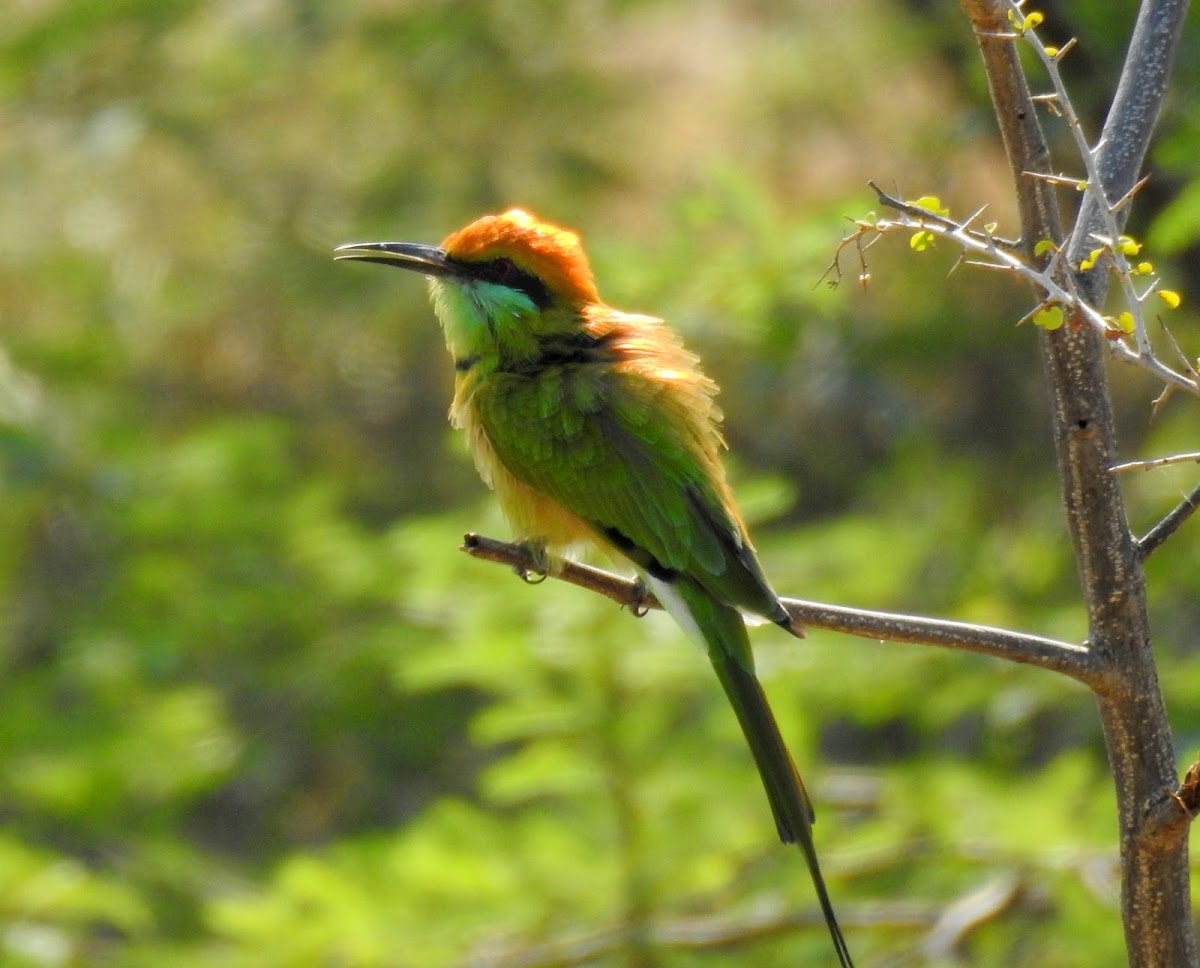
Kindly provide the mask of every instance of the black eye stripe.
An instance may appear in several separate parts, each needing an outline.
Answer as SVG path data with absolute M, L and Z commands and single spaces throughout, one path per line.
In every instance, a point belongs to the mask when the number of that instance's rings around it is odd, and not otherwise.
M 469 264 L 471 274 L 477 279 L 505 286 L 522 292 L 527 295 L 539 309 L 549 308 L 553 302 L 553 297 L 544 283 L 534 275 L 523 270 L 509 259 L 502 257 L 488 261 Z

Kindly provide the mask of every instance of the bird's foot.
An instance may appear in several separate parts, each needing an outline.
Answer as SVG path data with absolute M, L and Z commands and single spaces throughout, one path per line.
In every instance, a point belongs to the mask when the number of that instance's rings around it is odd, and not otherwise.
M 524 542 L 523 546 L 529 557 L 531 565 L 527 566 L 520 564 L 514 566 L 514 571 L 526 584 L 537 585 L 546 580 L 550 573 L 549 555 L 543 542 Z
M 631 614 L 636 618 L 640 618 L 646 615 L 650 609 L 645 603 L 649 596 L 648 588 L 641 577 L 637 576 L 634 580 L 629 602 L 627 606 Z

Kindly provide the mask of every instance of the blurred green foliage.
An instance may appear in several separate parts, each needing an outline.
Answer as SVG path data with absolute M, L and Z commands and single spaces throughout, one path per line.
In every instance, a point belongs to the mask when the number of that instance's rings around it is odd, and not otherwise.
M 751 763 L 705 663 L 661 615 L 636 622 L 606 602 L 551 581 L 534 589 L 455 550 L 463 530 L 507 534 L 444 417 L 452 374 L 416 281 L 330 262 L 333 244 L 375 236 L 435 241 L 476 215 L 516 203 L 583 230 L 606 298 L 675 321 L 723 386 L 735 481 L 776 587 L 814 599 L 942 614 L 1079 639 L 1083 621 L 1058 501 L 1032 329 L 1013 330 L 1028 295 L 965 269 L 947 280 L 952 253 L 877 246 L 866 291 L 849 259 L 837 292 L 817 284 L 847 223 L 873 206 L 867 177 L 912 196 L 933 190 L 958 213 L 986 203 L 1007 232 L 1014 211 L 965 26 L 952 5 L 654 0 L 372 3 L 59 0 L 11 5 L 0 28 L 0 608 L 0 965 L 294 966 L 826 964 L 831 956 L 799 856 L 778 846 Z M 1091 700 L 1071 682 L 976 657 L 813 634 L 802 646 L 766 631 L 755 637 L 769 691 L 819 801 L 818 843 L 859 964 L 1097 965 L 1121 960 L 1113 797 Z M 1162 272 L 1186 297 L 1174 334 L 1194 357 L 1200 218 L 1196 184 L 1198 43 L 1187 43 L 1140 221 Z M 1164 685 L 1184 756 L 1200 741 L 1194 581 L 1200 546 L 1189 529 L 1148 566 Z M 1080 35 L 1080 104 L 1098 124 L 1133 11 L 1098 1 L 1048 9 L 1048 30 Z M 1147 379 L 1121 370 L 1114 381 L 1129 457 L 1196 449 L 1194 405 L 1178 399 L 1151 423 Z M 930 929 L 948 907 L 998 883 L 1018 885 L 1002 914 L 945 950 Z M 1147 528 L 1194 484 L 1194 467 L 1127 478 L 1134 526 Z

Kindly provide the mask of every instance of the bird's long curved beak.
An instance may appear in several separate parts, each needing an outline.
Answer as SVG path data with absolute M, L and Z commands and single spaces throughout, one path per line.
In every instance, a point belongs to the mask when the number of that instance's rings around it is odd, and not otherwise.
M 439 247 L 420 243 L 398 242 L 359 242 L 340 245 L 334 249 L 334 260 L 353 260 L 371 262 L 413 270 L 431 276 L 462 275 L 462 268 L 448 260 L 445 250 Z

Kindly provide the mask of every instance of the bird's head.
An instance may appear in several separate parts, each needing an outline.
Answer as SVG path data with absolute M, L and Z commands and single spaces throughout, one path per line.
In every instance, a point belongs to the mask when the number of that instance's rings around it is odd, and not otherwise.
M 592 273 L 577 234 L 541 221 L 523 210 L 513 209 L 502 214 L 484 216 L 448 236 L 440 246 L 407 242 L 370 242 L 345 244 L 335 249 L 335 259 L 374 262 L 417 271 L 429 277 L 434 305 L 454 355 L 478 353 L 481 339 L 496 343 L 504 355 L 523 352 L 523 347 L 541 335 L 560 331 L 574 324 L 582 307 L 599 301 Z

